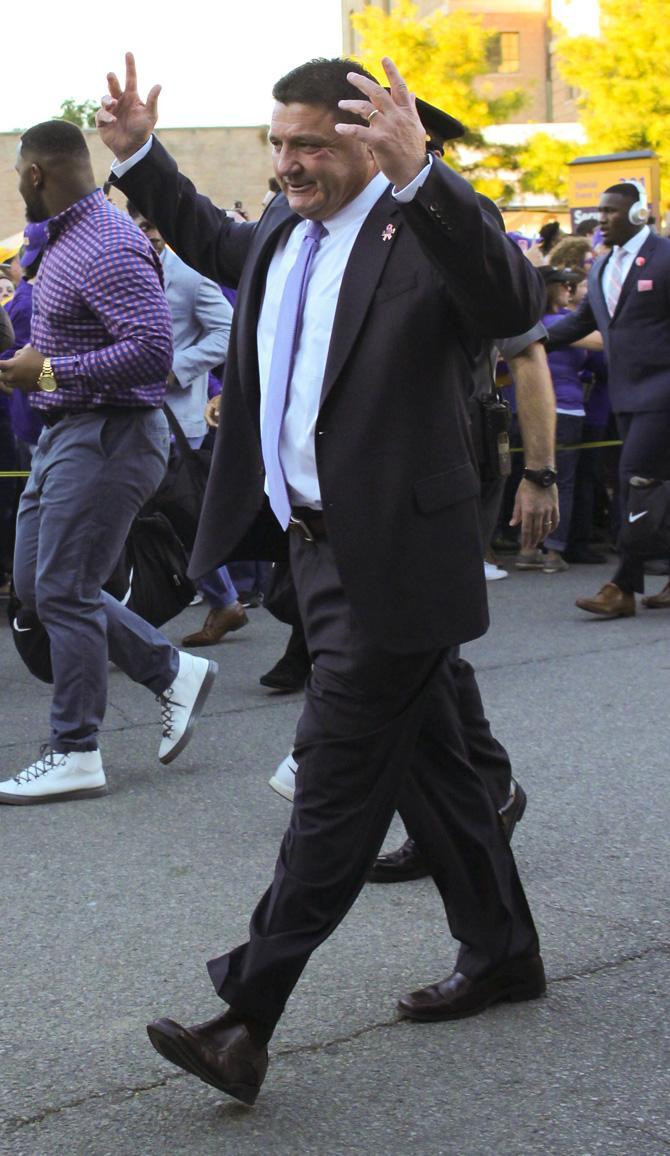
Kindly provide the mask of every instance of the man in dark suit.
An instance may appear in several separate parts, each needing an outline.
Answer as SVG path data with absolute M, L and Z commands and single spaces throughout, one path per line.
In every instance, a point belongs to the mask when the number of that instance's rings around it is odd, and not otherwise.
M 269 138 L 281 191 L 256 225 L 233 222 L 195 190 L 152 136 L 159 88 L 140 101 L 132 56 L 127 57 L 126 89 L 110 74 L 110 95 L 97 118 L 102 137 L 116 155 L 115 178 L 183 258 L 213 278 L 239 288 L 224 385 L 221 422 L 192 568 L 197 575 L 232 557 L 282 557 L 289 537 L 291 565 L 313 665 L 297 736 L 298 771 L 294 806 L 271 886 L 252 915 L 249 942 L 209 963 L 210 977 L 230 1010 L 192 1029 L 164 1019 L 148 1026 L 151 1041 L 164 1057 L 235 1097 L 253 1103 L 266 1072 L 268 1040 L 311 953 L 335 928 L 357 896 L 388 827 L 421 728 L 424 748 L 404 813 L 412 831 L 427 849 L 452 933 L 461 944 L 455 969 L 446 979 L 402 998 L 401 1014 L 424 1021 L 473 1015 L 496 1001 L 534 999 L 546 989 L 537 936 L 512 856 L 488 793 L 470 764 L 459 722 L 456 687 L 445 656 L 449 648 L 481 634 L 488 626 L 477 501 L 479 486 L 468 430 L 466 402 L 473 358 L 485 337 L 523 332 L 537 321 L 544 299 L 537 274 L 482 210 L 470 186 L 445 166 L 426 161 L 425 134 L 406 86 L 391 61 L 384 61 L 390 94 L 353 61 L 316 61 L 300 67 L 277 83 Z M 285 370 L 286 319 L 300 295 L 302 323 Z M 289 379 L 286 401 L 276 369 Z
M 610 397 L 623 443 L 619 466 L 621 499 L 625 518 L 629 480 L 635 475 L 670 480 L 670 241 L 653 234 L 647 224 L 648 211 L 642 190 L 632 183 L 624 182 L 606 188 L 599 203 L 600 226 L 611 253 L 597 260 L 589 273 L 587 298 L 573 315 L 551 327 L 549 349 L 576 342 L 597 328 L 602 333 L 608 364 Z M 635 592 L 644 591 L 644 558 L 622 548 L 619 564 L 614 576 L 594 597 L 577 599 L 577 607 L 605 618 L 630 617 L 636 614 Z M 660 594 L 641 599 L 647 608 L 670 608 L 670 581 Z

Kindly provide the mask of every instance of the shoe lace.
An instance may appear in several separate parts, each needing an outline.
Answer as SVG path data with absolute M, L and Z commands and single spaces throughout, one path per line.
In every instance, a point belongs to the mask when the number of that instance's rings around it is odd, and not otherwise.
M 174 692 L 174 686 L 166 688 L 164 692 L 156 696 L 156 701 L 160 704 L 162 725 L 162 733 L 164 738 L 171 738 L 173 734 L 174 724 L 174 708 L 179 705 L 176 700 L 170 697 Z
M 35 762 L 15 776 L 14 780 L 18 785 L 25 784 L 38 779 L 56 767 L 62 765 L 66 757 L 62 752 L 56 752 L 46 744 L 40 750 L 40 754 Z

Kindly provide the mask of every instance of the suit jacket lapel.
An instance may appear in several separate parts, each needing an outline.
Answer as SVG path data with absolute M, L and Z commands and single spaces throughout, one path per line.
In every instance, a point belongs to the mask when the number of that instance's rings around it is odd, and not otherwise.
M 636 261 L 642 258 L 646 260 L 650 257 L 656 244 L 654 235 L 650 234 L 645 241 L 635 258 L 623 283 L 622 288 L 612 320 L 616 319 L 626 299 L 630 293 L 633 286 L 637 284 L 637 270 Z
M 239 372 L 245 396 L 257 426 L 259 421 L 259 407 L 260 389 L 257 348 L 257 330 L 267 270 L 273 254 L 282 236 L 292 230 L 301 218 L 290 210 L 285 202 L 270 217 L 270 212 L 262 219 L 255 236 L 239 283 L 235 309 L 239 338 L 238 342 Z
M 346 266 L 338 298 L 321 395 L 321 406 L 332 388 L 345 363 L 361 329 L 383 270 L 401 225 L 399 209 L 388 188 L 375 204 L 362 225 Z

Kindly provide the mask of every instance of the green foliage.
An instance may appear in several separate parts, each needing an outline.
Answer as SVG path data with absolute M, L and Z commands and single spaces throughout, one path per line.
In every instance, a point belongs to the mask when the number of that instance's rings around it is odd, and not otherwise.
M 95 118 L 96 112 L 99 106 L 99 102 L 89 99 L 82 102 L 78 103 L 72 98 L 68 98 L 63 101 L 60 106 L 60 115 L 55 119 L 62 119 L 74 124 L 81 128 L 90 128 L 95 127 Z
M 578 104 L 580 119 L 586 130 L 589 145 L 584 153 L 605 153 L 650 148 L 660 155 L 664 198 L 670 197 L 670 76 L 666 67 L 670 54 L 670 25 L 667 0 L 637 0 L 633 10 L 627 0 L 600 0 L 600 38 L 588 36 L 561 37 L 557 44 L 559 68 L 565 79 L 580 90 Z
M 392 58 L 412 91 L 461 120 L 470 129 L 464 143 L 482 151 L 481 160 L 464 166 L 450 149 L 449 163 L 465 172 L 479 190 L 497 199 L 512 190 L 508 180 L 496 172 L 503 160 L 507 167 L 514 164 L 513 150 L 490 149 L 484 142 L 481 131 L 485 126 L 506 121 L 522 107 L 525 98 L 522 90 L 516 89 L 496 97 L 478 79 L 489 71 L 487 51 L 494 35 L 486 31 L 477 17 L 459 11 L 448 15 L 438 12 L 423 20 L 419 18 L 417 5 L 410 0 L 399 0 L 389 15 L 376 6 L 366 6 L 363 11 L 352 16 L 352 24 L 361 37 L 361 48 L 356 58 L 380 80 L 380 59 L 387 54 Z
M 584 147 L 576 143 L 557 140 L 546 133 L 539 132 L 533 135 L 519 153 L 518 160 L 521 172 L 520 184 L 523 191 L 541 194 L 549 194 L 563 201 L 567 199 L 568 189 L 568 177 L 567 162 L 584 153 Z

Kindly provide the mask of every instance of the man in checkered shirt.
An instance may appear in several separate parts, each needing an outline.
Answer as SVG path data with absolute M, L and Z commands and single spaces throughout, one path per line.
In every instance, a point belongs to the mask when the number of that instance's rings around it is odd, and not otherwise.
M 96 186 L 87 145 L 79 128 L 57 119 L 30 127 L 21 138 L 16 167 L 29 221 L 48 221 L 48 240 L 34 289 L 31 343 L 0 365 L 0 390 L 22 390 L 45 420 L 18 513 L 14 582 L 23 606 L 36 611 L 49 635 L 54 680 L 50 742 L 33 764 L 0 784 L 0 804 L 30 804 L 98 796 L 108 791 L 97 739 L 106 706 L 108 657 L 135 681 L 151 690 L 160 703 L 164 728 L 158 756 L 165 764 L 175 758 L 188 742 L 216 672 L 216 664 L 177 650 L 163 635 L 101 590 L 120 554 L 133 518 L 159 485 L 167 460 L 169 433 L 162 407 L 172 358 L 172 325 L 157 255 L 130 218 L 116 209 Z

